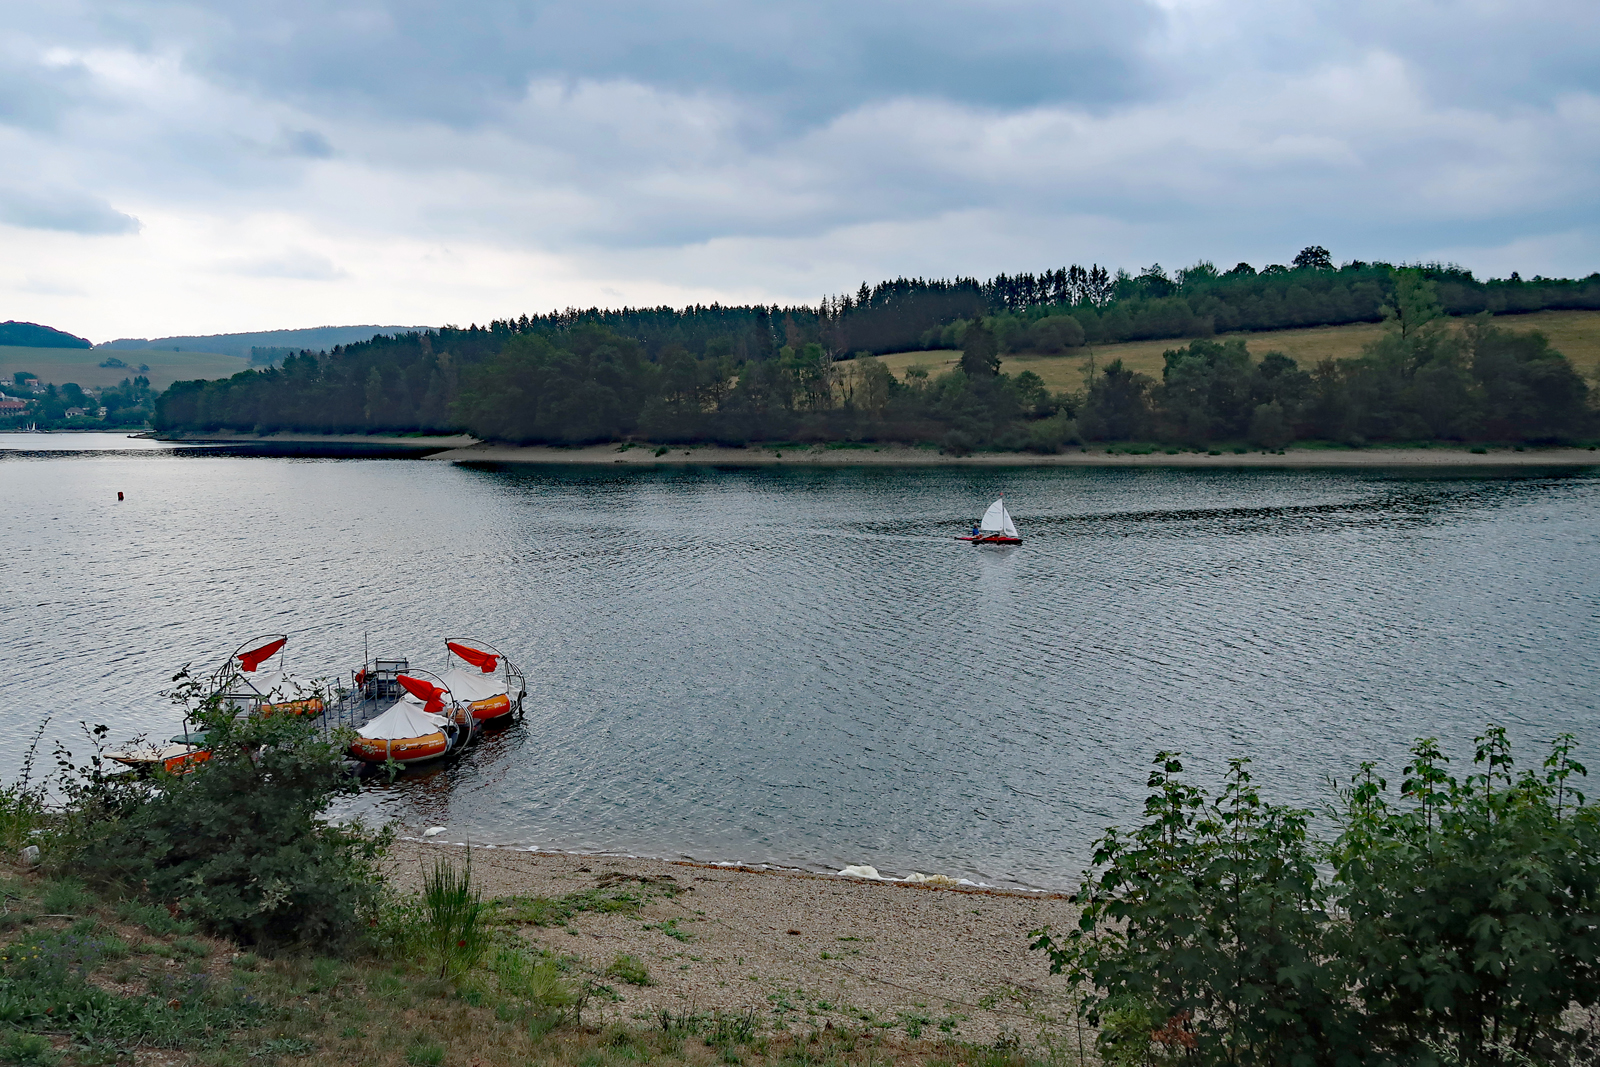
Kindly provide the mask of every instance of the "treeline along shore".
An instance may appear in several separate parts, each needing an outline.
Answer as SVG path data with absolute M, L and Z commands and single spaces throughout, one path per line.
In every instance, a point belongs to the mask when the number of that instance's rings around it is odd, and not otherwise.
M 1533 311 L 1600 309 L 1600 273 L 1581 280 L 1479 280 L 1459 268 L 1349 263 L 1335 269 L 1324 249 L 1304 249 L 1291 267 L 1239 265 L 1225 273 L 1204 262 L 1170 276 L 1156 264 L 1138 275 L 1075 266 L 1041 274 L 935 281 L 899 279 L 809 307 L 724 306 L 578 311 L 414 332 L 288 357 L 279 368 L 246 371 L 226 380 L 177 382 L 157 399 L 153 424 L 161 432 L 464 433 L 501 443 L 570 445 L 614 441 L 743 446 L 755 442 L 888 442 L 932 444 L 957 455 L 980 450 L 1052 452 L 1088 442 L 1149 442 L 1189 447 L 1229 444 L 1273 451 L 1300 440 L 1355 445 L 1433 441 L 1586 444 L 1600 432 L 1589 384 L 1542 333 L 1504 328 L 1495 316 Z M 1091 353 L 1096 344 L 1165 337 L 1189 339 L 1165 352 L 1159 379 L 1115 360 L 1087 363 L 1081 387 L 1054 391 L 1034 372 L 1001 373 L 1005 355 Z M 1217 332 L 1336 325 L 1380 321 L 1385 328 L 1355 356 L 1303 365 L 1278 351 L 1255 351 L 1247 337 L 1215 338 Z M 948 372 L 913 363 L 897 375 L 877 356 L 940 348 L 960 355 Z

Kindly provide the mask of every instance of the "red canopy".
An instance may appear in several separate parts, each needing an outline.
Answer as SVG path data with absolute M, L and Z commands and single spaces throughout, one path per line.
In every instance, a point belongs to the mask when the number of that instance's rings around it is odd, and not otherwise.
M 483 674 L 493 673 L 497 667 L 499 656 L 453 642 L 447 642 L 447 649 L 466 662 L 479 668 Z
M 251 651 L 241 653 L 237 655 L 242 671 L 254 673 L 261 663 L 279 651 L 286 643 L 286 637 L 280 637 Z
M 398 683 L 410 693 L 425 702 L 424 711 L 431 714 L 439 714 L 444 706 L 441 697 L 448 691 L 426 680 L 400 674 L 397 678 Z

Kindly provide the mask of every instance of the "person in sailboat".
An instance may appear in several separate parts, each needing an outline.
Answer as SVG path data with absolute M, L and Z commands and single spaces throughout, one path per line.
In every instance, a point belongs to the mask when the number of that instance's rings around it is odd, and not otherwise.
M 1009 514 L 1005 509 L 1003 497 L 995 501 L 985 512 L 981 522 L 973 528 L 971 534 L 962 536 L 958 539 L 974 544 L 989 544 L 1012 545 L 1021 544 L 1021 538 Z

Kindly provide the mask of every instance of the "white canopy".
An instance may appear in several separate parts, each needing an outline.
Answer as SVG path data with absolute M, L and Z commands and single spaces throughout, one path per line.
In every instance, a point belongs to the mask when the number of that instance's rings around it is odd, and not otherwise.
M 241 672 L 236 676 L 249 689 L 269 699 L 286 702 L 309 698 L 314 694 L 314 690 L 281 671 L 260 671 L 252 673 Z
M 159 745 L 151 743 L 139 746 L 133 746 L 121 751 L 108 751 L 104 754 L 109 758 L 125 764 L 150 763 L 163 762 L 184 755 L 194 750 L 187 744 L 173 744 Z
M 984 533 L 999 533 L 1005 536 L 1014 538 L 1020 536 L 1011 518 L 1004 505 L 1003 498 L 995 501 L 986 511 L 981 521 L 980 528 Z
M 502 673 L 484 674 L 478 671 L 468 671 L 460 669 L 452 669 L 443 673 L 440 677 L 456 701 L 470 703 L 486 700 L 499 695 L 506 694 L 507 690 Z
M 439 732 L 447 724 L 444 716 L 428 714 L 416 705 L 403 699 L 398 701 L 387 710 L 368 722 L 357 731 L 360 736 L 373 740 L 398 740 L 419 737 Z

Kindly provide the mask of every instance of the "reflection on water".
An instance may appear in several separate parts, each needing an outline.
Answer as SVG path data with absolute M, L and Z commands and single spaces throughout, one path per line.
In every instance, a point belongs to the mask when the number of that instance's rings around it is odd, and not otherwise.
M 158 441 L 128 433 L 86 432 L 0 432 L 0 452 L 12 453 L 11 458 L 25 457 L 35 453 L 92 453 L 100 455 L 122 452 L 170 452 L 175 446 L 168 442 Z
M 1158 748 L 1182 748 L 1206 769 L 1246 753 L 1274 796 L 1312 805 L 1328 797 L 1323 780 L 1363 758 L 1397 759 L 1410 737 L 1436 733 L 1456 750 L 1490 717 L 1529 740 L 1571 729 L 1593 745 L 1600 585 L 1592 475 L 1422 476 L 1378 472 L 1093 470 L 632 470 L 460 467 L 436 463 L 225 458 L 155 451 L 95 456 L 0 453 L 0 530 L 10 551 L 0 572 L 0 689 L 7 770 L 42 713 L 61 737 L 80 719 L 109 722 L 119 734 L 166 731 L 176 719 L 156 694 L 179 664 L 214 662 L 251 633 L 290 632 L 290 666 L 308 674 L 348 671 L 371 649 L 409 651 L 422 667 L 442 659 L 444 635 L 480 635 L 510 652 L 529 675 L 528 717 L 451 765 L 370 786 L 352 808 L 482 841 L 822 866 L 856 862 L 1050 886 L 1072 881 L 1100 827 L 1136 813 L 1148 758 Z M 951 540 L 1002 490 L 1026 540 L 1018 549 L 977 548 Z

